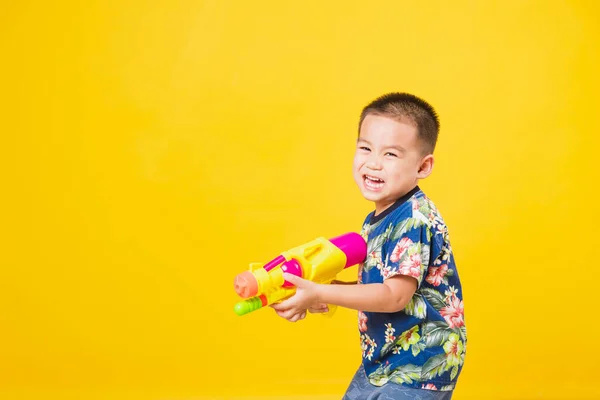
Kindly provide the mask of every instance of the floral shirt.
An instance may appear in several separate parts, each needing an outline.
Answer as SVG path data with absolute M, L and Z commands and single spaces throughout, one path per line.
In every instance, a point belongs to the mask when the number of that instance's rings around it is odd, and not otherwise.
M 371 384 L 378 386 L 391 382 L 417 388 L 445 391 L 453 390 L 464 362 L 467 342 L 462 291 L 445 223 L 433 203 L 417 186 L 379 215 L 369 214 L 365 220 L 361 232 L 368 245 L 368 255 L 364 262 L 359 265 L 358 284 L 381 283 L 395 275 L 407 275 L 415 278 L 418 283 L 417 291 L 404 310 L 392 313 L 359 312 L 359 327 L 364 368 Z

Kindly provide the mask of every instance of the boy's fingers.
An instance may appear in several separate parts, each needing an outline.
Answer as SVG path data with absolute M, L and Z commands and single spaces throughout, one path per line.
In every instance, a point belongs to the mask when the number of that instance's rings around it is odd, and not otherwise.
M 295 322 L 299 320 L 300 316 L 300 314 L 294 314 L 292 315 L 291 315 L 287 318 L 286 319 L 291 322 Z
M 306 312 L 303 312 L 293 315 L 289 318 L 288 317 L 288 321 L 292 322 L 296 322 L 305 318 L 306 316 Z
M 285 319 L 290 320 L 295 314 L 295 313 L 289 310 L 284 310 L 282 311 L 277 311 L 277 314 L 281 317 Z
M 328 311 L 328 307 L 327 304 L 319 304 L 309 308 L 309 312 L 314 313 L 323 313 Z
M 306 316 L 306 310 L 302 311 L 291 309 L 292 310 L 276 311 L 277 315 L 289 321 L 294 322 L 300 319 L 304 319 Z
M 284 273 L 283 276 L 285 280 L 297 287 L 303 287 L 305 282 L 304 279 L 289 273 Z
M 292 298 L 284 300 L 280 304 L 279 302 L 278 309 L 281 310 L 291 310 L 296 308 L 295 300 Z
M 294 308 L 294 303 L 289 299 L 287 300 L 285 300 L 279 303 L 272 304 L 270 305 L 273 309 L 281 311 L 290 310 Z

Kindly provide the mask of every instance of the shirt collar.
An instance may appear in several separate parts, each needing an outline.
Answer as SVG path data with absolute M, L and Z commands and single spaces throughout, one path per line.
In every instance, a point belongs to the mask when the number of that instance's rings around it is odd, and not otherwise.
M 374 211 L 370 219 L 369 224 L 373 224 L 376 223 L 384 218 L 404 203 L 420 190 L 418 185 L 410 191 L 398 199 L 389 207 L 380 214 L 375 216 L 375 212 Z

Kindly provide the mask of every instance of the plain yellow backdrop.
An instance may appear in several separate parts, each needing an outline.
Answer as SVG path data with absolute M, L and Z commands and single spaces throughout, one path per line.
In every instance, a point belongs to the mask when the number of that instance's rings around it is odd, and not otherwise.
M 233 277 L 254 261 L 267 261 L 280 252 L 314 238 L 358 230 L 371 205 L 362 199 L 351 178 L 351 162 L 360 107 L 387 91 L 410 91 L 432 102 L 442 118 L 434 175 L 421 184 L 448 222 L 465 294 L 469 346 L 455 399 L 600 399 L 597 253 L 598 118 L 600 9 L 595 1 L 381 1 L 377 2 L 315 1 L 156 1 L 125 0 L 77 2 L 20 1 L 5 4 L 1 13 L 2 84 L 0 166 L 2 197 L 0 260 L 0 398 L 155 399 L 233 398 L 240 395 L 339 399 L 361 359 L 354 311 L 340 310 L 333 319 L 311 317 L 298 324 L 286 323 L 268 309 L 241 318 L 233 315 Z

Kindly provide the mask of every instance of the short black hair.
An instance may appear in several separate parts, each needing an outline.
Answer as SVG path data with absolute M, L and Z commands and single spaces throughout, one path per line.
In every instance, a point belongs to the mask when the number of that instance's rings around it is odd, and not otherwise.
M 432 106 L 422 99 L 412 94 L 406 93 L 393 92 L 381 96 L 374 100 L 362 109 L 359 124 L 359 133 L 363 121 L 367 115 L 377 115 L 389 117 L 396 120 L 405 122 L 407 118 L 414 124 L 417 130 L 418 139 L 423 143 L 425 153 L 433 153 L 437 142 L 440 125 L 438 115 Z

